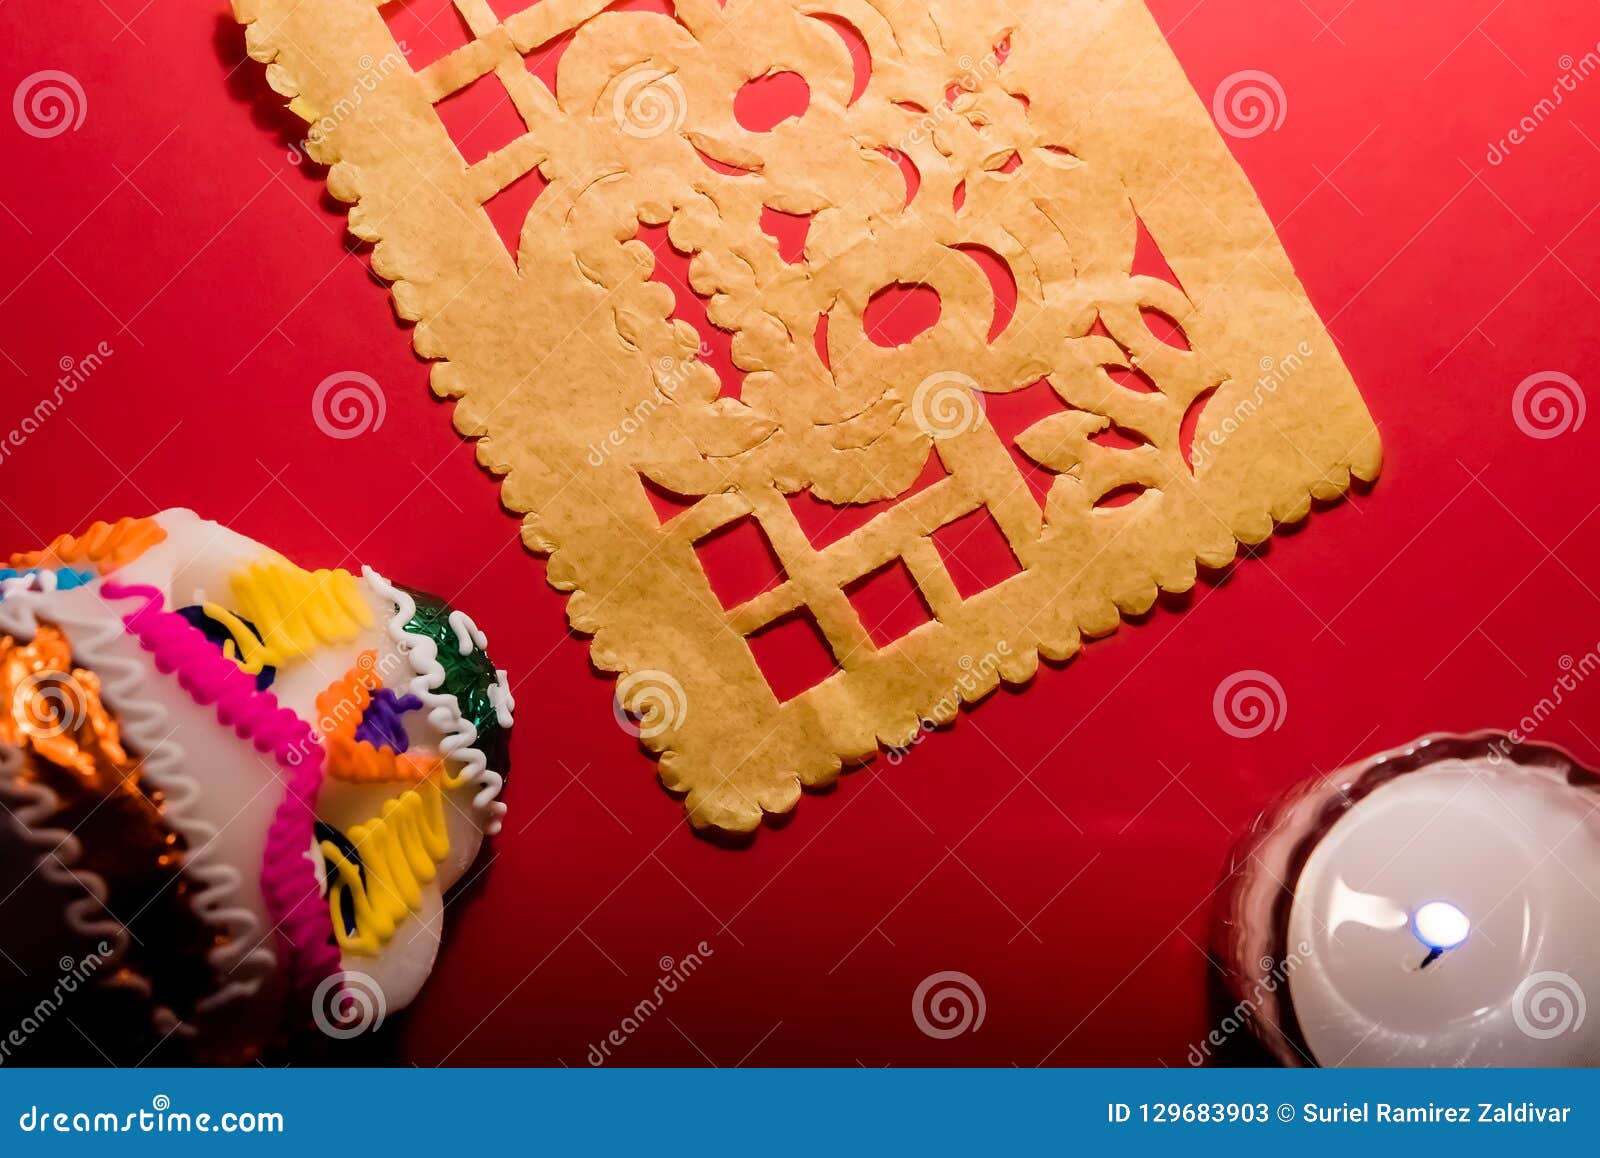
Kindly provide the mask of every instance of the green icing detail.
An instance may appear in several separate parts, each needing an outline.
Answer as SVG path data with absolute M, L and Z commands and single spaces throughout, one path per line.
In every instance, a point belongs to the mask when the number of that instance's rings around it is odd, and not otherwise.
M 406 588 L 415 601 L 416 611 L 404 628 L 407 632 L 428 638 L 435 643 L 439 662 L 446 674 L 442 690 L 456 697 L 463 714 L 477 729 L 477 740 L 473 746 L 486 754 L 491 768 L 502 762 L 506 738 L 498 721 L 498 714 L 488 691 L 497 683 L 497 672 L 486 651 L 475 647 L 468 655 L 461 656 L 456 632 L 448 620 L 453 608 L 435 596 Z

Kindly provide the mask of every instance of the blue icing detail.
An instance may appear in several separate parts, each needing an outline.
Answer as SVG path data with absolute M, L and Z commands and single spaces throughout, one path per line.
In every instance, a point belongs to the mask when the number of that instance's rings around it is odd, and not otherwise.
M 96 578 L 95 572 L 63 568 L 56 569 L 48 568 L 31 568 L 20 570 L 9 568 L 0 568 L 0 582 L 36 574 L 43 570 L 49 570 L 55 573 L 57 590 L 71 590 L 86 585 Z M 0 599 L 4 598 L 3 592 L 0 592 Z

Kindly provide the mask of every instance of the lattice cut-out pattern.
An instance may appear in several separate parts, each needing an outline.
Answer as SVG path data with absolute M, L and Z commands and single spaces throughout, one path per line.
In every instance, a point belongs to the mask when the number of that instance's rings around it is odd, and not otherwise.
M 253 54 L 312 128 L 311 147 L 393 294 L 456 417 L 540 552 L 601 668 L 620 673 L 619 696 L 695 823 L 745 831 L 839 773 L 997 686 L 1031 678 L 1040 655 L 1058 661 L 1212 567 L 1379 470 L 1380 450 L 1371 418 L 1254 195 L 1140 0 L 942 0 L 894 5 L 873 0 L 453 0 L 471 40 L 420 67 L 387 67 L 399 47 L 373 0 L 235 0 Z M 493 73 L 526 130 L 468 163 L 435 107 Z M 778 577 L 729 600 L 702 563 L 702 546 L 741 521 L 758 529 Z M 816 682 L 780 692 L 755 652 L 795 622 L 832 655 Z M 887 633 L 866 623 L 852 595 L 891 565 L 914 585 L 919 627 Z M 535 168 L 541 185 L 514 244 L 481 207 Z M 839 536 L 801 527 L 796 503 L 855 512 Z M 705 360 L 701 326 L 722 331 L 736 372 L 731 383 Z M 686 258 L 688 295 L 663 275 L 669 250 Z M 1023 408 L 987 403 L 1047 383 Z M 963 559 L 981 532 L 981 559 Z

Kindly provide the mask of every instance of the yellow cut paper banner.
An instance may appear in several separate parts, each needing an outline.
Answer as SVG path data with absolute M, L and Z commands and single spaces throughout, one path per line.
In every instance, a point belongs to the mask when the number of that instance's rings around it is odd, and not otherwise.
M 666 14 L 592 0 L 454 0 L 471 39 L 438 60 L 413 70 L 373 0 L 234 0 L 253 55 L 311 129 L 308 145 L 392 291 L 441 396 L 516 510 L 600 668 L 620 674 L 617 695 L 696 825 L 746 831 L 885 747 L 899 747 L 999 685 L 1030 680 L 1040 655 L 1058 662 L 1212 568 L 1379 471 L 1380 442 L 1359 394 L 1246 180 L 1140 0 L 911 3 L 907 0 L 681 0 Z M 781 582 L 729 607 L 716 595 L 701 559 L 705 541 L 739 523 L 754 525 L 782 566 Z M 465 160 L 435 106 L 474 83 L 502 86 L 527 131 L 483 160 Z M 781 701 L 758 663 L 750 639 L 803 616 L 830 652 L 832 675 Z M 639 234 L 662 224 L 745 379 L 726 392 Z M 850 593 L 864 579 L 903 566 L 931 618 L 889 643 L 872 637 Z M 976 591 L 953 572 L 941 528 L 991 523 L 1014 559 L 1014 575 Z M 760 132 L 741 126 L 734 100 L 748 82 L 779 73 L 797 73 L 809 91 L 803 113 Z M 897 285 L 937 294 L 938 323 L 896 346 L 863 325 L 869 304 Z M 814 543 L 794 507 L 815 500 L 844 505 L 897 500 L 836 542 Z M 511 253 L 482 206 L 537 167 L 543 187 Z M 1051 412 L 1007 437 L 985 415 L 990 401 L 1028 388 L 1051 392 Z M 770 211 L 809 221 L 802 255 L 784 254 L 762 225 Z M 562 52 L 554 91 L 529 69 L 528 53 Z M 1134 272 L 1141 243 L 1157 247 L 1171 277 Z

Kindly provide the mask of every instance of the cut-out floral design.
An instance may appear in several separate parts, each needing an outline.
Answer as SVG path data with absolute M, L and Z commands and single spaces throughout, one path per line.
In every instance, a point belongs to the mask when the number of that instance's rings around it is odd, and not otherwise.
M 852 764 L 915 736 L 923 717 L 1031 677 L 1041 656 L 1058 661 L 1195 576 L 1379 469 L 1371 420 L 1257 201 L 1140 0 L 1012 0 L 1000 7 L 947 0 L 881 7 L 842 0 L 530 5 L 502 18 L 482 0 L 453 0 L 475 39 L 422 69 L 388 74 L 345 119 L 321 117 L 360 82 L 351 62 L 394 49 L 385 27 L 337 0 L 234 0 L 274 84 L 321 125 L 310 145 L 374 255 L 441 393 L 525 526 L 603 671 L 669 673 L 691 709 L 643 736 L 695 823 L 747 830 Z M 493 71 L 529 130 L 485 159 L 466 165 L 430 107 Z M 694 546 L 743 518 L 757 523 L 786 578 L 730 606 L 717 596 Z M 852 585 L 899 559 L 931 619 L 880 647 L 850 601 Z M 784 699 L 755 658 L 776 623 L 808 623 L 838 669 Z M 959 585 L 934 537 L 978 514 L 1003 540 L 1015 572 L 976 587 Z M 892 286 L 926 286 L 939 300 L 938 318 L 879 344 L 866 317 L 876 294 Z M 545 183 L 523 226 L 514 267 L 480 206 L 535 167 Z M 986 410 L 1044 380 L 1061 409 L 1003 437 Z M 874 513 L 815 544 L 790 505 L 796 498 Z M 663 226 L 694 303 L 656 277 L 661 256 L 639 234 Z M 735 99 L 779 84 L 791 93 L 781 115 L 739 115 Z M 1260 364 L 1302 350 L 1294 378 L 1256 392 Z M 700 353 L 711 335 L 737 373 L 732 389 Z M 777 243 L 762 225 L 805 221 L 803 245 Z M 1151 245 L 1172 277 L 1144 272 Z

